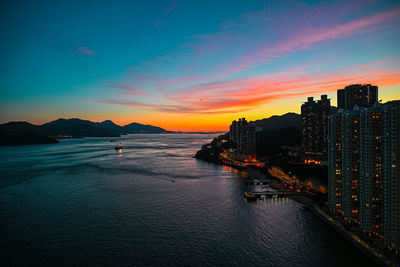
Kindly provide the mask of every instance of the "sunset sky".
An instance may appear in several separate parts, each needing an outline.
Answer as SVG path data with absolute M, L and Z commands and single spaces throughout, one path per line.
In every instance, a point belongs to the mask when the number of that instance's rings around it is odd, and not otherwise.
M 379 99 L 386 101 L 400 98 L 400 1 L 236 1 L 232 0 L 224 1 L 55 1 L 0 1 L 0 8 L 0 118 L 1 122 L 25 120 L 34 123 L 42 123 L 62 117 L 69 118 L 75 117 L 97 121 L 109 119 L 120 125 L 135 122 L 159 126 L 169 130 L 227 130 L 232 120 L 241 117 L 253 120 L 291 112 L 300 112 L 300 105 L 309 96 L 328 95 L 336 106 L 336 90 L 353 83 L 371 83 L 379 86 Z

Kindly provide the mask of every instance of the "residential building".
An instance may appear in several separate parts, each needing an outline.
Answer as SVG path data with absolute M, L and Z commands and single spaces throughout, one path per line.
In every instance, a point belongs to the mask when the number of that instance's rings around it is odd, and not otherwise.
M 392 101 L 384 104 L 375 103 L 372 107 L 360 107 L 356 106 L 351 110 L 341 110 L 329 117 L 328 137 L 328 204 L 331 209 L 342 214 L 344 219 L 358 223 L 362 231 L 375 235 L 382 236 L 386 245 L 394 249 L 400 250 L 400 101 Z
M 331 115 L 328 124 L 328 204 L 329 208 L 333 209 L 339 212 L 342 212 L 342 110 L 339 110 L 338 113 Z
M 337 92 L 337 104 L 339 109 L 353 109 L 356 105 L 360 107 L 367 107 L 371 106 L 378 101 L 378 87 L 370 84 L 355 84 L 344 87 L 344 89 L 339 89 Z
M 303 103 L 301 107 L 301 115 L 302 137 L 302 148 L 303 158 L 305 163 L 315 163 L 319 164 L 327 160 L 328 118 L 330 111 L 330 99 L 327 98 L 327 95 L 321 95 L 321 99 L 315 102 L 313 97 L 309 97 L 307 102 Z
M 255 127 L 248 124 L 245 118 L 240 118 L 238 121 L 234 120 L 230 127 L 230 135 L 231 139 L 237 146 L 239 152 L 245 155 L 256 155 L 256 134 Z
M 399 250 L 400 248 L 400 101 L 393 101 L 386 104 L 383 113 L 384 118 L 383 127 L 383 231 L 385 244 L 392 248 Z
M 344 218 L 348 220 L 352 220 L 358 223 L 359 217 L 359 200 L 360 160 L 360 110 L 357 106 L 352 110 L 347 110 L 342 113 L 342 161 L 341 159 L 342 167 L 342 210 Z

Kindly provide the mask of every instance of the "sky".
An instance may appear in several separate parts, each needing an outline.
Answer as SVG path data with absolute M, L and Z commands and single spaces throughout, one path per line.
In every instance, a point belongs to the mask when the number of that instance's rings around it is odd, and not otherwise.
M 400 2 L 367 0 L 359 1 L 271 1 L 216 0 L 190 1 L 186 0 L 144 1 L 0 1 L 0 122 L 23 121 L 39 124 L 60 118 L 80 118 L 95 121 L 111 120 L 120 125 L 135 122 L 154 125 L 170 130 L 193 131 L 227 131 L 232 120 L 242 117 L 252 120 L 293 112 L 299 113 L 301 104 L 310 96 L 319 99 L 320 94 L 328 94 L 332 105 L 336 105 L 336 90 L 355 83 L 370 83 L 379 87 L 379 98 L 384 101 L 400 99 Z

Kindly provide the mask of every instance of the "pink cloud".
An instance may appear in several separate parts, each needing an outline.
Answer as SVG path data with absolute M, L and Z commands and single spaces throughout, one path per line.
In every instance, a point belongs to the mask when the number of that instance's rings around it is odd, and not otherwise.
M 342 39 L 354 35 L 378 29 L 387 26 L 384 23 L 400 16 L 400 6 L 392 10 L 382 12 L 372 15 L 367 16 L 342 24 L 327 28 L 312 28 L 304 29 L 298 33 L 286 38 L 288 40 L 282 40 L 277 43 L 276 44 L 260 50 L 254 53 L 243 56 L 241 61 L 238 66 L 231 69 L 232 73 L 237 72 L 263 64 L 267 63 L 288 53 L 307 49 L 320 43 L 336 39 Z
M 72 50 L 76 53 L 78 53 L 88 55 L 96 55 L 96 52 L 87 48 L 88 47 L 82 46 L 77 46 Z
M 143 102 L 124 100 L 110 100 L 106 102 L 112 104 L 154 109 L 159 111 L 172 113 L 195 114 L 217 114 L 243 112 L 265 104 L 280 100 L 325 93 L 333 93 L 337 90 L 349 84 L 356 83 L 370 83 L 375 84 L 381 87 L 385 86 L 400 85 L 400 70 L 397 68 L 385 68 L 382 61 L 378 61 L 354 66 L 335 71 L 317 73 L 293 72 L 290 70 L 265 76 L 261 76 L 200 84 L 171 92 L 165 92 L 164 99 L 160 98 L 160 100 L 168 104 L 154 104 L 147 102 Z
M 105 86 L 113 88 L 116 88 L 123 92 L 121 93 L 126 96 L 145 96 L 149 94 L 144 90 L 136 86 L 132 83 L 128 82 L 106 81 L 104 82 L 103 82 Z

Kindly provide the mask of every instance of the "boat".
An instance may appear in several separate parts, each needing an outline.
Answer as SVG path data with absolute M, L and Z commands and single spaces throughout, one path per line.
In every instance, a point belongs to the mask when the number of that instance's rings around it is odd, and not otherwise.
M 122 150 L 122 144 L 121 143 L 117 146 L 115 146 L 115 150 Z

